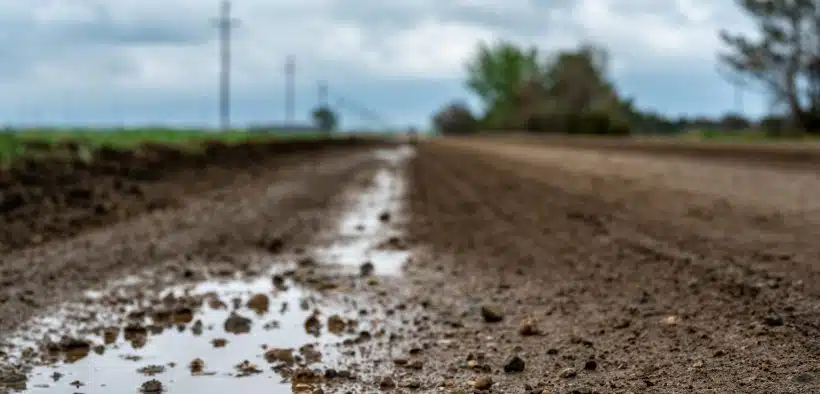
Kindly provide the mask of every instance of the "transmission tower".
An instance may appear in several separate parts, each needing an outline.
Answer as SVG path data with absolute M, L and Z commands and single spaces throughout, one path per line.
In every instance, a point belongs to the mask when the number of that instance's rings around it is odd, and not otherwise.
M 231 5 L 230 0 L 223 0 L 221 6 L 219 18 L 213 21 L 214 25 L 220 30 L 220 72 L 219 95 L 219 107 L 221 128 L 224 132 L 230 130 L 230 83 L 231 61 L 231 30 L 238 25 L 239 21 L 231 17 Z

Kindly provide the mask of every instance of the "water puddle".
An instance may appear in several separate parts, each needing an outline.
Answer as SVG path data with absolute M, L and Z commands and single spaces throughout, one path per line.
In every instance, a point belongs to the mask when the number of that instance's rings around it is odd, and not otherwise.
M 368 262 L 372 264 L 373 272 L 377 275 L 395 276 L 400 274 L 410 255 L 403 244 L 401 234 L 396 225 L 401 222 L 402 198 L 406 189 L 405 179 L 401 172 L 403 163 L 414 154 L 414 149 L 405 146 L 399 149 L 377 151 L 376 156 L 386 164 L 380 168 L 363 190 L 352 190 L 347 197 L 350 202 L 349 208 L 339 222 L 338 228 L 330 234 L 328 246 L 317 248 L 317 252 L 323 262 L 350 267 L 360 267 Z
M 350 207 L 337 227 L 319 237 L 328 241 L 306 255 L 266 256 L 262 275 L 216 269 L 203 263 L 203 281 L 177 284 L 156 292 L 148 283 L 157 283 L 157 276 L 129 277 L 111 283 L 107 289 L 86 292 L 84 300 L 62 305 L 58 310 L 33 322 L 25 330 L 5 340 L 0 349 L 4 365 L 27 366 L 25 370 L 0 369 L 0 385 L 28 393 L 123 393 L 132 392 L 225 393 L 273 393 L 310 392 L 331 380 L 356 379 L 354 371 L 329 369 L 340 356 L 359 356 L 355 346 L 389 334 L 391 324 L 406 307 L 389 304 L 398 301 L 376 302 L 367 292 L 379 283 L 375 275 L 397 275 L 409 256 L 395 227 L 401 210 L 400 201 L 405 188 L 400 165 L 413 151 L 407 148 L 377 151 L 382 164 L 366 187 L 350 193 Z

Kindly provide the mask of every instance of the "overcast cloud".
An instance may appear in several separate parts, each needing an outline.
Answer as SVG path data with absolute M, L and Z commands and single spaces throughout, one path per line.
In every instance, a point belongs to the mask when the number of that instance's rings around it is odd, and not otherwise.
M 549 49 L 568 48 L 588 39 L 607 46 L 612 55 L 612 78 L 623 91 L 635 98 L 637 105 L 670 114 L 714 115 L 735 109 L 732 88 L 715 73 L 715 53 L 719 46 L 718 28 L 747 29 L 748 23 L 730 1 L 686 0 L 388 0 L 234 0 L 234 14 L 241 24 L 234 30 L 233 117 L 236 123 L 281 121 L 284 117 L 284 61 L 289 54 L 296 58 L 296 111 L 302 120 L 317 101 L 317 80 L 328 80 L 332 100 L 342 97 L 380 115 L 392 124 L 425 124 L 430 113 L 447 100 L 471 98 L 463 86 L 463 64 L 479 40 L 504 38 Z M 0 0 L 0 122 L 137 123 L 217 124 L 218 34 L 211 22 L 219 10 L 219 0 Z M 747 93 L 744 111 L 756 116 L 764 109 L 761 100 Z M 341 113 L 348 126 L 364 123 L 352 110 Z

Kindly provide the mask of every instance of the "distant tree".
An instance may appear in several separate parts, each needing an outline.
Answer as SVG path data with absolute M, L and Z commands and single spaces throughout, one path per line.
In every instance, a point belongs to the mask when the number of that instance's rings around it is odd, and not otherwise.
M 319 106 L 312 111 L 312 118 L 314 122 L 315 126 L 321 130 L 328 132 L 335 130 L 338 125 L 338 117 L 337 113 L 327 106 Z
M 442 134 L 453 135 L 462 135 L 474 133 L 478 130 L 478 123 L 470 110 L 465 104 L 456 101 L 447 105 L 434 115 L 432 122 L 436 131 Z
M 720 62 L 738 75 L 761 85 L 768 93 L 776 104 L 785 105 L 796 126 L 804 131 L 813 132 L 820 132 L 820 44 L 820 1 L 812 0 L 736 0 L 737 4 L 754 20 L 758 31 L 755 37 L 732 33 L 725 30 L 720 31 L 720 37 L 727 49 L 719 54 Z
M 524 49 L 517 45 L 508 41 L 498 41 L 492 44 L 484 42 L 479 44 L 476 52 L 466 65 L 467 73 L 466 86 L 480 98 L 484 106 L 486 113 L 485 119 L 490 123 L 504 118 L 504 113 L 510 110 L 513 105 L 513 99 L 522 85 L 529 81 L 542 75 L 539 64 L 539 56 L 537 48 Z
M 730 113 L 725 115 L 720 119 L 719 123 L 721 127 L 720 128 L 727 131 L 741 131 L 749 129 L 751 126 L 751 121 L 739 114 Z

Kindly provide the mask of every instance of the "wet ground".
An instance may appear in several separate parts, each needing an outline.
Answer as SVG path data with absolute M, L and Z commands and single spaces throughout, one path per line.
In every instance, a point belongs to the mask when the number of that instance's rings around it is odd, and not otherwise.
M 57 393 L 181 392 L 366 393 L 394 392 L 491 393 L 820 393 L 820 268 L 820 220 L 817 199 L 820 183 L 814 168 L 781 151 L 749 165 L 745 154 L 712 152 L 695 161 L 690 154 L 636 153 L 636 148 L 551 145 L 527 139 L 427 139 L 411 146 L 345 148 L 284 160 L 272 171 L 259 166 L 229 185 L 184 201 L 183 207 L 152 213 L 79 236 L 4 255 L 4 270 L 12 274 L 0 294 L 0 328 L 4 327 L 0 374 L 6 390 Z
M 401 244 L 402 231 L 397 226 L 403 214 L 404 165 L 414 152 L 409 146 L 368 151 L 369 169 L 355 174 L 347 188 L 336 198 L 339 211 L 335 216 L 335 224 L 315 233 L 311 243 L 286 252 L 224 255 L 222 259 L 254 262 L 241 270 L 230 264 L 189 261 L 182 284 L 177 276 L 149 270 L 111 281 L 100 289 L 85 291 L 80 299 L 55 306 L 48 314 L 34 319 L 4 339 L 3 353 L 7 364 L 20 366 L 17 376 L 9 371 L 3 377 L 9 388 L 34 393 L 66 392 L 103 393 L 127 387 L 149 392 L 168 391 L 218 393 L 236 389 L 246 392 L 308 392 L 337 380 L 356 380 L 359 371 L 328 368 L 328 360 L 336 367 L 342 355 L 354 361 L 358 346 L 385 335 L 391 318 L 416 315 L 411 309 L 384 298 L 388 284 L 399 276 L 411 253 Z

